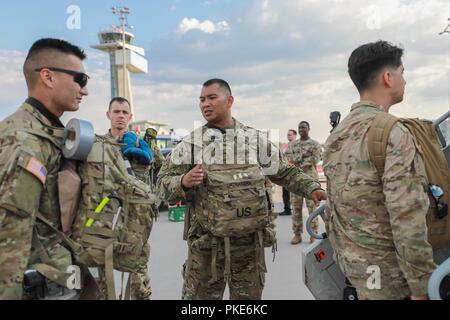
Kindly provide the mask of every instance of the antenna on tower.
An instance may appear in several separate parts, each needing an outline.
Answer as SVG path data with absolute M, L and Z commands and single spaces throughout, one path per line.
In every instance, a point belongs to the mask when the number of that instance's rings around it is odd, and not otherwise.
M 445 29 L 441 32 L 440 31 L 439 35 L 444 35 L 442 34 L 448 33 L 449 35 L 449 109 L 450 107 L 450 18 L 448 18 L 448 24 Z
M 130 9 L 119 2 L 119 5 L 112 7 L 112 13 L 118 17 L 120 25 L 116 23 L 110 29 L 98 32 L 99 44 L 93 45 L 92 47 L 101 51 L 108 53 L 110 62 L 111 90 L 111 98 L 118 97 L 125 97 L 130 103 L 131 112 L 133 116 L 132 121 L 136 118 L 133 97 L 130 74 L 143 74 L 148 73 L 148 62 L 145 56 L 145 52 L 144 48 L 139 47 L 134 44 L 135 37 L 131 31 L 127 30 L 132 28 L 127 21 L 130 14 Z
M 123 77 L 122 77 L 124 92 L 124 96 L 126 96 L 130 93 L 127 92 L 128 85 L 127 87 L 127 76 L 126 72 L 127 68 L 126 53 L 126 29 L 131 27 L 128 22 L 128 15 L 131 13 L 129 8 L 124 6 L 113 6 L 112 9 L 112 13 L 118 17 L 120 21 L 120 28 L 122 35 L 122 42 L 123 70 Z M 135 106 L 130 106 L 132 117 L 133 122 L 135 117 L 133 110 Z
M 121 27 L 124 32 L 126 27 L 131 28 L 133 27 L 129 25 L 128 20 L 128 15 L 131 13 L 129 8 L 124 6 L 113 6 L 112 9 L 113 14 L 117 16 L 119 18 L 120 22 L 120 29 Z
M 450 33 L 450 18 L 448 18 L 449 23 L 443 31 L 438 34 L 441 35 L 445 33 Z

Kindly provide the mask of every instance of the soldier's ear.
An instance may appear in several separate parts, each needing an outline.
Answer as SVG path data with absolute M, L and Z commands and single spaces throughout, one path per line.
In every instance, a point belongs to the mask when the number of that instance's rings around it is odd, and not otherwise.
M 234 102 L 234 97 L 230 95 L 230 97 L 229 95 L 227 99 L 227 103 L 229 107 L 230 109 L 233 104 Z
M 106 115 L 109 121 L 110 119 L 111 121 L 110 113 L 108 110 L 106 113 Z
M 39 73 L 39 77 L 42 83 L 46 86 L 50 88 L 54 88 L 54 81 L 53 72 L 48 69 L 42 69 Z
M 384 86 L 390 88 L 392 85 L 392 75 L 389 69 L 385 69 L 382 74 L 381 78 L 383 85 Z

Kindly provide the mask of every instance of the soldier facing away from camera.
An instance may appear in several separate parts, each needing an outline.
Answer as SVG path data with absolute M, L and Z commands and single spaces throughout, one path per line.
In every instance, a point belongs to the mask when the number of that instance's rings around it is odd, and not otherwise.
M 403 124 L 396 122 L 390 133 L 386 150 L 384 172 L 380 178 L 369 155 L 368 140 L 368 132 L 377 114 L 390 111 L 391 106 L 402 101 L 406 82 L 403 77 L 404 68 L 402 62 L 403 49 L 384 41 L 379 41 L 360 46 L 352 52 L 348 62 L 349 75 L 360 93 L 360 101 L 353 105 L 349 114 L 335 129 L 325 143 L 324 166 L 328 190 L 327 229 L 337 262 L 356 290 L 360 299 L 426 299 L 428 279 L 435 268 L 432 249 L 427 240 L 426 216 L 429 205 L 429 200 L 426 192 L 427 182 L 423 160 L 415 145 L 413 137 Z M 368 281 L 373 271 L 374 282 Z

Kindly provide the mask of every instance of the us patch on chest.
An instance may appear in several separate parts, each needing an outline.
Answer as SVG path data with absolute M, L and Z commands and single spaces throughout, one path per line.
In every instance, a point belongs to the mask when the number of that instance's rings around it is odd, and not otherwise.
M 38 160 L 35 157 L 31 157 L 26 166 L 25 169 L 39 179 L 42 183 L 43 184 L 45 184 L 47 175 L 47 170 L 43 164 Z

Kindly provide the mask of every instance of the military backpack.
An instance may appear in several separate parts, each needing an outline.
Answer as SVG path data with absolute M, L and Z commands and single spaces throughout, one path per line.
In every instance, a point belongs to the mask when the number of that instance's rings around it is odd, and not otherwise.
M 120 149 L 121 145 L 105 137 L 97 136 L 86 161 L 79 164 L 78 171 L 82 182 L 81 198 L 74 224 L 72 238 L 85 249 L 74 255 L 79 263 L 87 266 L 104 268 L 109 299 L 115 297 L 113 269 L 124 272 L 136 272 L 142 264 L 142 253 L 151 231 L 154 216 L 152 206 L 156 202 L 149 185 L 128 174 Z
M 426 120 L 399 118 L 384 112 L 376 116 L 368 132 L 368 143 L 369 155 L 377 170 L 378 174 L 381 178 L 384 172 L 384 167 L 386 156 L 386 150 L 390 133 L 395 123 L 400 122 L 409 130 L 413 137 L 416 148 L 423 159 L 427 176 L 429 187 L 427 191 L 430 199 L 430 206 L 426 217 L 428 229 L 428 239 L 434 250 L 441 249 L 450 243 L 450 220 L 448 214 L 450 199 L 450 172 L 448 164 L 439 142 L 434 124 L 430 121 Z M 437 195 L 432 193 L 437 189 L 442 191 Z
M 236 148 L 236 144 L 227 143 L 231 137 L 227 135 L 227 141 L 212 138 L 215 132 L 203 133 L 202 152 L 204 180 L 195 193 L 193 211 L 200 226 L 212 236 L 212 256 L 214 260 L 217 255 L 217 246 L 219 239 L 223 239 L 225 256 L 225 265 L 224 274 L 226 281 L 229 279 L 231 258 L 230 253 L 230 238 L 237 237 L 254 237 L 255 249 L 257 253 L 257 258 L 263 271 L 266 271 L 264 256 L 264 247 L 272 246 L 273 250 L 276 250 L 276 241 L 275 234 L 270 225 L 273 220 L 270 199 L 270 192 L 266 189 L 267 178 L 257 161 L 249 161 L 249 155 L 244 152 L 240 153 Z M 247 127 L 226 134 L 230 135 L 244 134 Z M 236 155 L 232 163 L 227 163 L 226 158 L 227 154 Z M 215 264 L 212 270 L 213 280 L 217 279 Z M 223 153 L 224 158 L 218 157 L 221 161 L 214 159 L 218 152 Z M 191 144 L 192 149 L 191 156 L 194 160 L 195 146 Z

